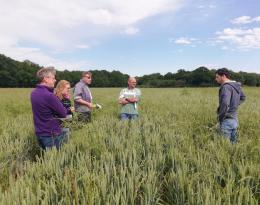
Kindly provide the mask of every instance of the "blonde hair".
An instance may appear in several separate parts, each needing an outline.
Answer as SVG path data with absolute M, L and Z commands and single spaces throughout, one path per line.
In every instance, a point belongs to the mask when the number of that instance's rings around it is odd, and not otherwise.
M 54 93 L 61 101 L 63 98 L 62 91 L 65 89 L 66 85 L 70 85 L 70 83 L 68 81 L 64 80 L 60 80 L 57 85 L 54 91 Z

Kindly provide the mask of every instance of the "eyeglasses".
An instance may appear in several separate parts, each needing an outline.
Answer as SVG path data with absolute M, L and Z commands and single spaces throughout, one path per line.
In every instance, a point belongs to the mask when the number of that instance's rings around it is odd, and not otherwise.
M 85 78 L 89 79 L 93 78 L 89 76 L 84 76 Z
M 52 80 L 56 80 L 56 78 L 51 76 L 47 76 L 46 78 L 51 78 Z

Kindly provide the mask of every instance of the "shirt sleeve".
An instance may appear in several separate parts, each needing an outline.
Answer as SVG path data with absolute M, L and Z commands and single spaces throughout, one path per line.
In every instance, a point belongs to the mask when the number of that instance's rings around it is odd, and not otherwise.
M 74 94 L 74 100 L 82 99 L 82 92 L 83 94 L 82 86 L 79 84 L 78 83 L 75 87 L 74 92 L 73 96 Z
M 230 89 L 229 89 L 225 86 L 223 86 L 220 93 L 220 99 L 218 113 L 218 118 L 221 123 L 223 121 L 225 117 L 227 112 L 230 105 L 231 93 Z
M 124 90 L 123 88 L 120 92 L 119 96 L 119 100 L 120 99 L 124 98 Z
M 53 94 L 52 93 L 49 97 L 49 99 L 48 103 L 50 108 L 57 117 L 61 118 L 65 118 L 67 114 L 67 110 L 66 109 L 57 97 Z

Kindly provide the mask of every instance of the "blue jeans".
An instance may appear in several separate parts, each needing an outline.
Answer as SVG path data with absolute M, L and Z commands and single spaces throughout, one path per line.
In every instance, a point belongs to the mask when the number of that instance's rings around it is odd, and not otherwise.
M 220 123 L 220 131 L 222 135 L 229 139 L 232 143 L 236 143 L 237 139 L 237 135 L 238 121 L 239 120 L 235 119 L 227 118 L 229 119 L 224 119 L 223 122 Z
M 48 149 L 49 149 L 55 146 L 57 149 L 61 149 L 60 148 L 63 143 L 67 143 L 69 138 L 70 132 L 69 128 L 62 128 L 62 133 L 60 135 L 54 136 L 37 136 L 40 147 L 45 150 Z
M 134 120 L 138 119 L 138 114 L 133 114 L 121 113 L 120 116 L 120 118 L 122 121 L 127 120 Z

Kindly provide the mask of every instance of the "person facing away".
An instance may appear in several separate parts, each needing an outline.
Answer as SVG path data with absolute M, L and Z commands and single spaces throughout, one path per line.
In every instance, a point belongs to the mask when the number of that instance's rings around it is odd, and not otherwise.
M 219 93 L 219 106 L 217 110 L 217 115 L 219 123 L 219 128 L 222 135 L 229 139 L 232 143 L 236 143 L 237 139 L 238 117 L 237 111 L 240 104 L 245 101 L 246 97 L 243 92 L 241 88 L 241 83 L 237 82 L 231 80 L 231 76 L 229 71 L 227 69 L 223 68 L 222 69 L 217 69 L 215 78 L 216 82 L 220 84 Z
M 92 96 L 91 92 L 89 88 L 89 84 L 90 86 L 92 82 L 92 73 L 88 71 L 82 73 L 82 77 L 80 81 L 75 85 L 74 92 L 74 102 L 75 110 L 78 114 L 78 117 L 79 121 L 90 122 L 91 120 L 91 112 L 94 107 L 95 107 L 93 103 L 92 102 Z
M 55 147 L 59 149 L 61 145 L 66 139 L 64 139 L 68 136 L 64 133 L 63 134 L 60 124 L 59 118 L 65 118 L 67 113 L 65 108 L 57 97 L 53 94 L 54 85 L 56 81 L 55 76 L 56 72 L 53 67 L 41 68 L 37 73 L 37 78 L 39 79 L 39 83 L 36 87 L 31 94 L 31 101 L 35 131 L 40 147 L 44 149 Z
M 71 118 L 73 114 L 74 110 L 74 108 L 71 104 L 70 95 L 70 89 L 71 87 L 69 82 L 65 80 L 60 80 L 57 84 L 55 90 L 54 88 L 54 93 L 59 99 L 65 108 L 66 108 L 67 112 L 67 118 Z
M 139 114 L 138 113 L 138 104 L 141 98 L 141 91 L 137 88 L 136 87 L 137 83 L 136 78 L 132 77 L 129 77 L 128 82 L 128 87 L 121 90 L 120 94 L 119 95 L 119 104 L 123 105 L 122 106 L 120 114 L 120 119 L 123 120 L 133 120 L 138 119 Z

